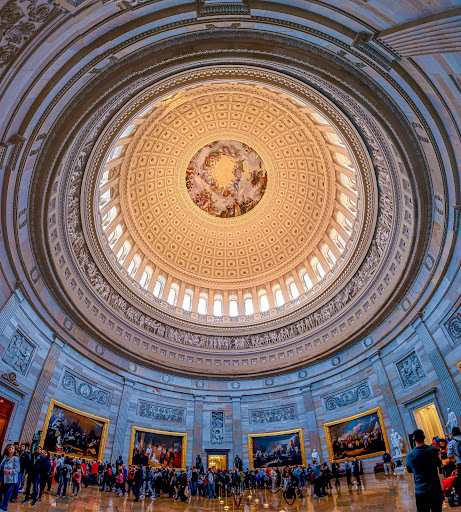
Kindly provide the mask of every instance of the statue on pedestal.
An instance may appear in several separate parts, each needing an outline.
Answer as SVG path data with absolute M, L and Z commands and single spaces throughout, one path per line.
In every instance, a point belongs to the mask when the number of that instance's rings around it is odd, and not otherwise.
M 403 443 L 403 439 L 398 432 L 397 432 L 393 429 L 391 429 L 390 440 L 391 438 L 391 444 L 393 448 L 395 451 L 395 456 L 401 456 L 402 454 Z
M 196 458 L 196 468 L 200 475 L 205 473 L 203 464 L 201 458 L 202 457 L 198 454 Z
M 458 426 L 458 423 L 456 415 L 450 408 L 447 408 L 448 415 L 448 419 L 446 425 L 448 432 L 449 435 L 451 435 L 452 429 L 457 426 Z
M 40 443 L 42 431 L 37 431 L 33 436 L 32 441 L 31 452 L 32 454 L 35 453 L 35 450 Z
M 314 462 L 320 462 L 320 458 L 318 453 L 315 448 L 314 448 L 311 455 Z
M 243 463 L 239 456 L 237 454 L 234 460 L 234 464 L 235 468 L 239 471 L 242 471 L 243 469 Z

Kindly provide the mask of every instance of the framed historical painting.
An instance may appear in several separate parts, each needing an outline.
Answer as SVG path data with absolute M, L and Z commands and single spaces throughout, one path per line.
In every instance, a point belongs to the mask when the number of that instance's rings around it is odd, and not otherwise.
M 105 447 L 110 420 L 97 416 L 70 407 L 57 401 L 51 400 L 45 421 L 40 443 L 44 450 L 55 453 L 93 460 L 103 461 Z
M 324 424 L 330 459 L 341 460 L 350 457 L 364 458 L 382 455 L 385 451 L 390 452 L 389 444 L 384 426 L 382 414 L 380 408 L 378 408 L 350 417 L 337 421 Z
M 304 446 L 302 430 L 300 429 L 260 434 L 248 434 L 249 444 L 249 453 L 250 469 L 274 467 L 281 467 L 306 464 L 306 460 Z
M 154 467 L 168 467 L 177 469 L 186 467 L 187 433 L 181 433 L 147 429 L 137 427 L 133 427 L 132 432 L 130 448 L 129 464 L 135 464 L 150 465 Z

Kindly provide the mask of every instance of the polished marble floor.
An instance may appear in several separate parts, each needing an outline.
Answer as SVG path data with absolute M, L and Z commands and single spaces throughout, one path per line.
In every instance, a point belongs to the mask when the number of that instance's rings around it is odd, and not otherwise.
M 237 510 L 247 512 L 281 511 L 294 512 L 298 510 L 296 502 L 290 507 L 284 502 L 280 492 L 274 495 L 267 492 L 267 500 L 264 492 L 258 491 L 249 498 L 246 491 L 240 507 L 233 506 L 231 498 L 227 502 L 228 509 L 224 509 L 226 503 L 221 503 L 217 500 L 192 497 L 189 502 L 183 503 L 166 498 L 150 499 L 146 498 L 135 504 L 132 498 L 122 498 L 115 493 L 101 492 L 94 487 L 83 489 L 78 498 L 68 497 L 64 499 L 55 497 L 56 487 L 54 484 L 51 495 L 47 495 L 33 508 L 18 502 L 10 504 L 7 512 L 70 512 L 74 511 L 107 512 L 123 512 L 131 510 L 135 512 L 197 512 L 201 511 L 218 512 Z M 364 475 L 362 488 L 353 485 L 349 490 L 343 482 L 341 489 L 332 491 L 330 496 L 323 498 L 310 497 L 312 490 L 308 487 L 304 498 L 299 500 L 299 512 L 324 512 L 328 511 L 339 512 L 353 511 L 372 512 L 415 512 L 413 479 L 409 474 L 387 477 L 380 475 Z M 461 507 L 450 508 L 444 503 L 444 508 L 461 512 Z

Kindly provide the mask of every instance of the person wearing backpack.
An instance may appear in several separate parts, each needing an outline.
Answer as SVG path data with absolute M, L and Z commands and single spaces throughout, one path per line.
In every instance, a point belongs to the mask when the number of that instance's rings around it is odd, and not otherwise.
M 448 443 L 447 457 L 453 459 L 457 467 L 458 475 L 461 475 L 461 432 L 459 427 L 455 426 L 452 430 L 452 440 Z M 461 478 L 455 478 L 455 490 L 459 500 L 461 501 Z
M 67 487 L 72 475 L 72 466 L 71 461 L 67 456 L 63 463 L 57 467 L 57 475 L 59 483 L 58 489 L 56 497 L 66 497 Z
M 73 492 L 72 496 L 75 496 L 74 495 L 78 497 L 80 490 L 81 481 L 82 475 L 81 465 L 80 464 L 76 464 L 73 474 L 72 473 Z

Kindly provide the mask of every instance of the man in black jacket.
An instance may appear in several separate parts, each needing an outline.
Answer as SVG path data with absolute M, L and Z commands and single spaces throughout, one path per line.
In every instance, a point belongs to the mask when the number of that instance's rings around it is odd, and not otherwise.
M 134 480 L 133 491 L 135 495 L 135 497 L 134 501 L 137 502 L 139 501 L 140 493 L 141 489 L 143 485 L 143 480 L 144 474 L 142 465 L 138 465 L 134 475 Z
M 22 503 L 25 504 L 29 502 L 30 498 L 30 492 L 31 486 L 33 487 L 32 498 L 32 506 L 36 506 L 36 504 L 39 494 L 40 476 L 44 468 L 46 463 L 45 458 L 42 454 L 42 448 L 39 446 L 37 446 L 35 452 L 31 457 L 27 471 L 27 485 L 26 490 L 25 497 Z
M 416 506 L 418 512 L 442 512 L 443 496 L 438 472 L 441 462 L 437 449 L 433 446 L 424 444 L 425 435 L 422 430 L 417 429 L 412 433 L 416 446 L 406 457 L 406 470 L 414 475 Z

